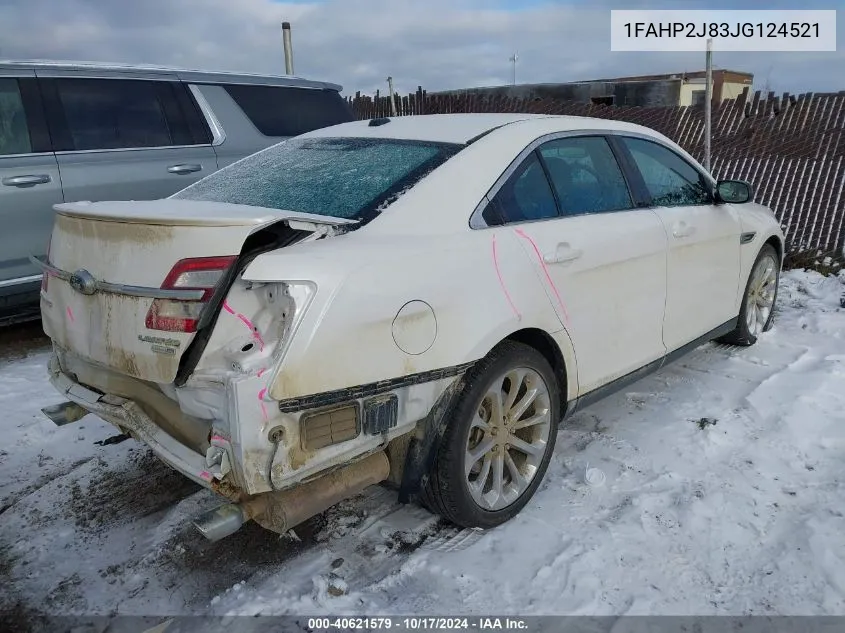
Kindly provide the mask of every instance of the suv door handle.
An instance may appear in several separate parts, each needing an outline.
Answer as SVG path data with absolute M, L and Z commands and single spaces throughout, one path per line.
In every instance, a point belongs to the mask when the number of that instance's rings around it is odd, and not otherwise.
M 545 255 L 543 258 L 544 262 L 548 264 L 561 264 L 570 262 L 580 258 L 583 254 L 583 250 L 572 248 L 569 243 L 564 242 L 558 244 L 554 253 Z
M 677 223 L 673 226 L 672 233 L 675 238 L 679 238 L 688 237 L 692 235 L 696 232 L 696 228 L 682 221 Z
M 40 184 L 45 184 L 51 182 L 51 178 L 50 175 L 44 174 L 38 175 L 25 175 L 2 178 L 2 184 L 6 186 L 24 187 L 28 187 Z
M 177 164 L 177 165 L 168 166 L 167 170 L 169 173 L 181 175 L 182 174 L 187 174 L 202 171 L 202 165 L 196 164 Z

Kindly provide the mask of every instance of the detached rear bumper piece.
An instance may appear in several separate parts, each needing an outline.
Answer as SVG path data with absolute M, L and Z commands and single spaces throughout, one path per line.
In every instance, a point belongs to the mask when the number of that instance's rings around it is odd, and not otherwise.
M 87 388 L 74 381 L 60 369 L 58 358 L 54 355 L 48 363 L 51 384 L 71 402 L 100 417 L 149 446 L 160 459 L 176 470 L 203 486 L 221 492 L 212 484 L 213 476 L 206 470 L 206 457 L 190 449 L 157 426 L 149 416 L 135 403 L 129 400 L 111 395 L 105 395 Z

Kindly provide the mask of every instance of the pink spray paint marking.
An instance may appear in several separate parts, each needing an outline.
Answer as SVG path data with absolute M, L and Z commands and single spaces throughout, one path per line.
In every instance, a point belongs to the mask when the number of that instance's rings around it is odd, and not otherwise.
M 229 305 L 227 301 L 223 301 L 222 307 L 230 314 L 234 315 L 246 325 L 250 330 L 253 336 L 259 344 L 260 351 L 263 351 L 264 347 L 264 342 L 258 330 L 248 318 L 232 309 Z
M 211 441 L 216 441 L 214 440 L 221 441 L 228 441 L 227 439 L 221 436 L 217 435 L 213 435 L 211 438 Z
M 261 368 L 263 369 L 258 370 L 257 375 L 258 379 L 259 378 L 266 372 L 266 368 Z
M 267 389 L 265 388 L 258 393 L 258 399 L 259 399 L 263 417 L 263 421 L 267 421 L 269 418 L 267 410 L 263 401 L 264 397 L 266 394 Z
M 72 323 L 75 322 L 75 318 L 70 306 L 66 306 L 66 313 L 68 318 Z
M 543 258 L 537 245 L 531 237 L 526 234 L 520 229 L 515 229 L 516 233 L 531 244 L 544 273 L 545 277 L 553 291 L 563 312 L 566 323 L 569 324 L 569 316 L 558 290 L 553 281 Z
M 518 320 L 521 320 L 521 315 L 516 307 L 504 282 L 502 274 L 499 267 L 497 252 L 496 237 L 494 234 L 492 240 L 492 252 L 493 264 L 502 290 L 510 306 Z
M 203 480 L 209 481 L 212 479 L 212 475 L 207 471 L 202 471 L 199 475 Z

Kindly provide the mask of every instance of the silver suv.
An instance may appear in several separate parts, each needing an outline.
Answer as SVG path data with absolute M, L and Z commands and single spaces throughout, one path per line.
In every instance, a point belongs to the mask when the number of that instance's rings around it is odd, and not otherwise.
M 0 234 L 0 324 L 37 316 L 40 272 L 27 258 L 33 254 L 44 257 L 53 221 L 52 204 L 84 200 L 139 200 L 165 198 L 222 167 L 288 137 L 354 119 L 338 85 L 296 78 L 130 66 L 41 62 L 0 62 L 0 220 L 5 228 Z

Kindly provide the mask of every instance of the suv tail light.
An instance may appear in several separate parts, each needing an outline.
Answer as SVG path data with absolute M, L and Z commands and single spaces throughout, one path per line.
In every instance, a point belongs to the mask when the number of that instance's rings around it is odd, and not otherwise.
M 146 316 L 145 324 L 148 329 L 163 331 L 191 333 L 195 332 L 202 311 L 213 294 L 216 287 L 230 267 L 236 260 L 238 256 L 222 256 L 184 259 L 176 263 L 166 277 L 161 286 L 162 289 L 179 290 L 204 290 L 201 300 L 187 301 L 168 299 L 155 299 Z

